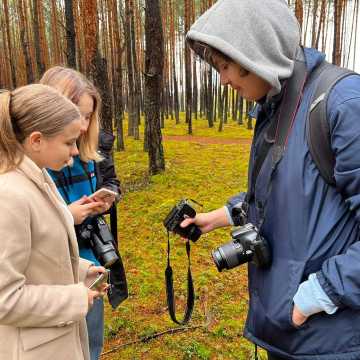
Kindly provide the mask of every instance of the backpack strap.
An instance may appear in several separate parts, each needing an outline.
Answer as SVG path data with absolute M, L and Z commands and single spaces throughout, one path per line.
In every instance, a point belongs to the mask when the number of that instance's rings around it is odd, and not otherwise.
M 335 164 L 335 157 L 331 147 L 331 139 L 329 126 L 327 116 L 327 102 L 332 89 L 339 81 L 348 76 L 356 74 L 356 73 L 347 69 L 339 67 L 324 61 L 318 67 L 311 76 L 313 80 L 319 79 L 313 95 L 311 104 L 306 121 L 306 133 L 309 149 L 312 157 L 321 175 L 329 185 L 335 186 L 334 170 Z

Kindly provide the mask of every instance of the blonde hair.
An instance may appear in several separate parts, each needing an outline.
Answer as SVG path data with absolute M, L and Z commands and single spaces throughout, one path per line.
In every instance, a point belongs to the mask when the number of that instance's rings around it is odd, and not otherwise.
M 17 167 L 23 158 L 24 153 L 22 144 L 27 137 L 35 131 L 39 131 L 46 137 L 53 137 L 60 133 L 70 123 L 75 120 L 80 118 L 80 113 L 76 106 L 64 96 L 54 89 L 48 86 L 36 84 L 21 87 L 12 91 L 0 91 L 0 173 L 4 173 Z
M 103 158 L 98 154 L 99 120 L 101 104 L 101 98 L 95 86 L 80 73 L 73 69 L 59 66 L 55 66 L 46 71 L 39 82 L 41 83 L 55 88 L 59 91 L 77 106 L 82 95 L 87 94 L 92 97 L 94 104 L 94 108 L 91 116 L 88 130 L 79 136 L 79 154 L 82 161 L 87 162 L 91 160 L 99 161 Z

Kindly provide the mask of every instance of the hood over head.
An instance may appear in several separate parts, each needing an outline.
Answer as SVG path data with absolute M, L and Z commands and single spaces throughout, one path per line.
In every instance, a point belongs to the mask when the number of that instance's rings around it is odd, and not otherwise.
M 285 0 L 218 0 L 215 4 L 196 20 L 187 34 L 188 43 L 200 57 L 204 57 L 199 46 L 194 46 L 194 41 L 206 44 L 218 50 L 249 71 L 255 74 L 272 85 L 272 95 L 280 92 L 281 88 L 280 80 L 289 78 L 293 71 L 295 55 L 300 42 L 300 29 L 297 19 Z

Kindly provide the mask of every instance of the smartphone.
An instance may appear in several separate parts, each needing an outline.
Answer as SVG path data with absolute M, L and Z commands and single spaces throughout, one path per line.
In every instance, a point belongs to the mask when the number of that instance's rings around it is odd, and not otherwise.
M 110 270 L 106 269 L 104 273 L 99 274 L 99 275 L 89 286 L 90 289 L 93 290 L 98 290 L 101 285 L 107 282 L 109 276 Z
M 117 193 L 113 191 L 106 188 L 101 188 L 89 196 L 89 198 L 94 199 L 92 198 L 102 199 L 100 200 L 105 201 L 109 198 L 113 196 L 117 197 Z

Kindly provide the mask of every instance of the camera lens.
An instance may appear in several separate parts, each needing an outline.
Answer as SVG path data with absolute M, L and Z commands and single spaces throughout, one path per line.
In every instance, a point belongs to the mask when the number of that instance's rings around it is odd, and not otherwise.
M 212 252 L 212 256 L 215 264 L 220 273 L 223 269 L 231 269 L 245 262 L 249 261 L 248 254 L 245 253 L 243 246 L 239 242 L 235 241 L 230 241 Z

